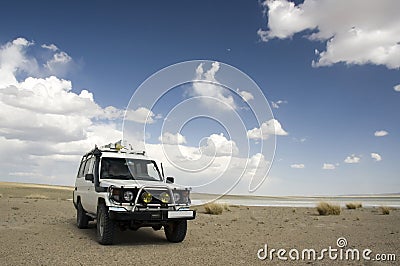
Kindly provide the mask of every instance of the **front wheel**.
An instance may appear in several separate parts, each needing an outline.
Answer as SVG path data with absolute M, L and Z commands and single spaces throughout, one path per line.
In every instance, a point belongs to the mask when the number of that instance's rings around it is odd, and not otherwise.
M 88 227 L 89 218 L 86 214 L 86 211 L 84 210 L 82 205 L 80 201 L 79 200 L 77 207 L 77 226 L 79 229 L 83 229 Z
M 164 230 L 166 237 L 169 242 L 177 243 L 183 241 L 186 235 L 187 229 L 187 221 L 185 220 L 178 220 L 180 221 L 171 222 L 164 226 Z
M 113 243 L 113 237 L 115 229 L 115 224 L 113 220 L 109 217 L 109 214 L 107 208 L 104 204 L 99 204 L 97 208 L 97 239 L 99 243 L 105 245 L 109 245 Z

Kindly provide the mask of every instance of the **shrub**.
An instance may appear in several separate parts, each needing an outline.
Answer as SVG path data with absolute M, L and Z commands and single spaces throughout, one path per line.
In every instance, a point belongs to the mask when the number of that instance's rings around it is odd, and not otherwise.
M 382 214 L 385 215 L 389 215 L 390 213 L 390 208 L 385 206 L 382 206 L 379 208 Z
M 226 211 L 230 211 L 229 205 L 226 203 L 223 204 L 223 209 Z
M 223 205 L 215 203 L 211 203 L 204 205 L 204 206 L 206 214 L 209 214 L 218 215 L 222 214 L 224 208 Z
M 317 206 L 317 210 L 320 215 L 338 215 L 341 213 L 341 209 L 339 205 L 335 205 L 324 202 L 320 202 Z
M 27 199 L 49 199 L 49 197 L 44 195 L 38 194 L 31 194 L 24 197 Z
M 362 204 L 360 203 L 347 203 L 346 205 L 347 209 L 354 209 L 361 208 L 362 206 Z

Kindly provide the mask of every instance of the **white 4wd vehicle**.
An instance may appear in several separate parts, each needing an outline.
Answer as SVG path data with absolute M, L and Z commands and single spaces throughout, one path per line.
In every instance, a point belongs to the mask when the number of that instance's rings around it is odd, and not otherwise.
M 77 176 L 73 196 L 73 202 L 77 212 L 77 228 L 87 228 L 89 221 L 97 219 L 97 239 L 100 244 L 112 244 L 114 231 L 118 225 L 123 230 L 129 228 L 135 231 L 141 227 L 151 227 L 155 230 L 160 230 L 163 226 L 168 242 L 180 242 L 185 239 L 187 228 L 187 221 L 195 218 L 196 212 L 190 209 L 190 189 L 177 186 L 173 184 L 174 180 L 171 176 L 165 179 L 161 164 L 161 172 L 154 160 L 149 159 L 144 152 L 140 153 L 125 149 L 118 143 L 94 149 L 83 156 Z

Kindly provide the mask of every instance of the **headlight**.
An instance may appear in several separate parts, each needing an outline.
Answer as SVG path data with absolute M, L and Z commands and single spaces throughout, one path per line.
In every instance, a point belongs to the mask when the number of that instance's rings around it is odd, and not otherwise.
M 179 193 L 175 192 L 176 193 L 172 193 L 174 194 L 174 198 L 176 203 L 179 202 L 179 201 L 181 197 Z
M 174 197 L 175 203 L 180 204 L 189 204 L 191 203 L 189 195 L 190 195 L 190 191 L 188 190 L 180 190 L 173 193 Z
M 162 192 L 160 195 L 160 199 L 162 203 L 168 203 L 170 200 L 170 195 L 166 192 Z
M 133 200 L 134 195 L 132 191 L 125 191 L 123 195 L 124 199 L 124 200 L 129 202 Z
M 152 200 L 152 195 L 148 192 L 144 192 L 143 194 L 142 192 L 141 198 L 143 201 L 143 202 L 147 204 L 151 202 Z
M 110 190 L 110 195 L 111 199 L 116 200 L 114 201 L 119 201 L 120 199 L 119 194 L 120 196 L 120 190 L 117 188 L 115 188 L 111 187 Z

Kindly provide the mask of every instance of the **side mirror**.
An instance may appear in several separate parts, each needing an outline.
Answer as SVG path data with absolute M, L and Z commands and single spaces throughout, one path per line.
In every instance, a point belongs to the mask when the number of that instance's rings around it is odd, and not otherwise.
M 174 183 L 174 177 L 167 177 L 166 180 L 167 183 Z
M 94 179 L 94 175 L 92 174 L 86 174 L 85 176 L 85 180 L 90 181 L 92 181 L 93 183 Z

